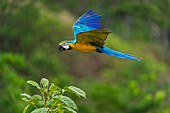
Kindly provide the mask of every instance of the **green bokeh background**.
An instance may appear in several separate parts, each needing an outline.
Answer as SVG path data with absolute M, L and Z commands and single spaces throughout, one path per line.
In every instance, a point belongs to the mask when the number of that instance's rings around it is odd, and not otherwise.
M 79 108 L 78 113 L 170 113 L 170 82 L 170 68 L 169 70 L 170 63 L 170 11 L 170 1 L 166 0 L 95 0 L 0 0 L 0 111 L 3 113 L 21 113 L 26 105 L 21 99 L 20 93 L 26 92 L 31 95 L 39 92 L 28 84 L 25 82 L 28 80 L 33 80 L 39 82 L 42 77 L 46 77 L 52 82 L 62 87 L 69 85 L 73 85 L 82 88 L 87 94 L 87 99 L 79 99 L 72 95 L 69 96 L 75 101 Z M 93 9 L 103 16 L 102 21 L 103 27 L 108 29 L 113 32 L 107 37 L 106 46 L 116 50 L 132 54 L 143 58 L 141 62 L 120 59 L 97 53 L 82 53 L 75 51 L 59 52 L 57 44 L 63 40 L 72 39 L 72 26 L 77 18 L 89 9 Z M 28 110 L 34 109 L 30 107 Z

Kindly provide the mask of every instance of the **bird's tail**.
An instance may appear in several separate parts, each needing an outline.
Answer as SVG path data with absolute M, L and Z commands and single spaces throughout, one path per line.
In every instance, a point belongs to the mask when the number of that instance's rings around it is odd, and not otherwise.
M 133 60 L 140 61 L 141 58 L 135 57 L 133 56 L 135 55 L 131 55 L 129 54 L 123 53 L 116 51 L 115 51 L 104 46 L 103 47 L 103 48 L 99 50 L 102 52 L 108 55 L 113 56 L 114 56 L 125 59 L 129 59 Z

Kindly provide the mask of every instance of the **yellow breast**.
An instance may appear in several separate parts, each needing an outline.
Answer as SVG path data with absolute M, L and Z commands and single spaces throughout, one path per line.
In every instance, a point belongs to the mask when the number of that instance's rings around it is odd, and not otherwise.
M 86 53 L 96 51 L 97 48 L 93 46 L 91 44 L 87 44 L 75 43 L 77 44 L 66 43 L 72 47 L 72 49 L 77 50 L 81 52 L 85 52 Z

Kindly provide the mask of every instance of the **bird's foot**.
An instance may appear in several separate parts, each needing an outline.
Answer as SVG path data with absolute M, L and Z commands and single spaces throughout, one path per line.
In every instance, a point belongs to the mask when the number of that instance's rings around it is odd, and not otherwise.
M 98 49 L 96 49 L 96 52 L 100 53 L 104 53 Z

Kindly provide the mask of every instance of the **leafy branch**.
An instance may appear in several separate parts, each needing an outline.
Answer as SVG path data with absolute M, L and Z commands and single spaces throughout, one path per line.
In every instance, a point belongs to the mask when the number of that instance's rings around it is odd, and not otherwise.
M 64 113 L 65 110 L 67 110 L 73 113 L 78 113 L 74 110 L 78 110 L 77 107 L 77 106 L 74 101 L 70 98 L 66 96 L 62 95 L 66 92 L 70 92 L 78 96 L 78 97 L 82 97 L 86 98 L 86 95 L 84 91 L 79 88 L 75 87 L 76 86 L 72 86 L 64 87 L 63 89 L 57 86 L 53 83 L 49 83 L 49 80 L 45 78 L 42 78 L 40 82 L 40 85 L 34 81 L 31 80 L 27 81 L 27 83 L 33 85 L 31 86 L 35 86 L 39 91 L 40 89 L 41 95 L 35 95 L 31 96 L 25 93 L 21 93 L 22 100 L 23 100 L 28 103 L 28 104 L 23 111 L 23 113 L 26 113 L 27 110 L 31 105 L 35 107 L 35 111 L 34 109 L 31 113 Z

